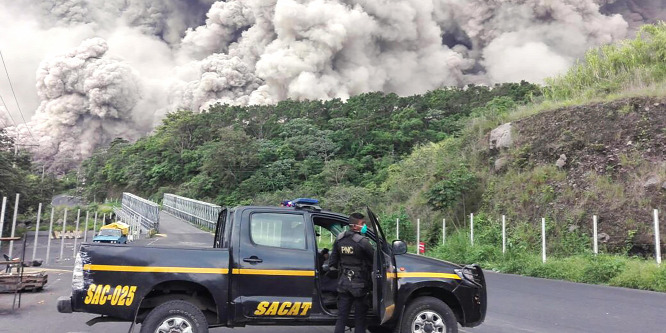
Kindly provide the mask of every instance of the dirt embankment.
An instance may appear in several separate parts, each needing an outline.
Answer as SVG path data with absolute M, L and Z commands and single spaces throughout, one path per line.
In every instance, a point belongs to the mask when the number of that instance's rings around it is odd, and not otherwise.
M 512 123 L 512 147 L 494 155 L 496 159 L 502 156 L 513 160 L 510 168 L 522 168 L 522 172 L 529 172 L 539 166 L 555 166 L 567 175 L 563 179 L 550 181 L 549 187 L 553 192 L 547 213 L 560 223 L 567 223 L 587 230 L 591 228 L 591 215 L 599 215 L 599 229 L 608 246 L 616 249 L 625 248 L 631 252 L 644 253 L 651 252 L 654 246 L 653 209 L 659 209 L 661 213 L 661 233 L 666 233 L 666 98 L 630 98 L 610 102 L 563 108 L 545 112 Z

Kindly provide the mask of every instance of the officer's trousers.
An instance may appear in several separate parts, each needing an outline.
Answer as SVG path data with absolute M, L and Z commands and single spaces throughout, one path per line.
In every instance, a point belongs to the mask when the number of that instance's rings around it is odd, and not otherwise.
M 366 321 L 366 313 L 368 308 L 365 302 L 365 297 L 360 297 L 356 298 L 347 292 L 342 292 L 338 294 L 338 315 L 334 333 L 343 333 L 345 329 L 347 319 L 351 309 L 352 304 L 354 305 L 355 313 L 355 326 L 354 333 L 365 333 Z

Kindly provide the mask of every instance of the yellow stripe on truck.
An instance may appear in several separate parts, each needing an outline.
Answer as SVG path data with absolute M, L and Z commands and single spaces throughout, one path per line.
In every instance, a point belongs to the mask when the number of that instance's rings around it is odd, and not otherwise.
M 207 268 L 185 267 L 170 267 L 148 266 L 131 266 L 109 265 L 101 265 L 87 264 L 83 266 L 83 270 L 98 271 L 107 271 L 130 272 L 164 273 L 192 273 L 215 274 L 228 274 L 229 270 L 226 268 Z
M 162 273 L 188 273 L 211 274 L 228 274 L 230 269 L 224 268 L 208 268 L 186 267 L 177 267 L 141 266 L 104 265 L 85 264 L 82 269 L 89 271 L 106 271 L 129 272 Z M 315 276 L 315 272 L 307 270 L 274 270 L 252 269 L 233 269 L 231 273 L 242 275 L 258 275 L 281 276 Z M 441 278 L 461 280 L 457 274 L 428 272 L 399 272 L 396 274 L 398 278 L 408 278 L 412 277 L 419 278 Z M 389 272 L 389 276 L 394 275 Z
M 262 275 L 285 276 L 315 276 L 315 271 L 295 270 L 272 270 L 250 269 L 233 269 L 232 272 L 233 274 L 250 275 Z
M 456 274 L 445 273 L 425 272 L 398 272 L 397 275 L 398 278 L 420 277 L 427 278 L 440 278 L 453 279 L 460 280 L 461 278 Z
M 101 265 L 87 264 L 83 266 L 83 270 L 94 271 L 106 271 L 129 272 L 163 273 L 190 273 L 213 274 L 228 274 L 230 271 L 226 268 L 207 268 L 185 267 L 167 267 L 145 266 L 132 266 L 110 265 Z M 315 276 L 315 271 L 296 270 L 271 270 L 249 269 L 232 269 L 233 274 L 246 275 L 262 275 L 285 276 Z

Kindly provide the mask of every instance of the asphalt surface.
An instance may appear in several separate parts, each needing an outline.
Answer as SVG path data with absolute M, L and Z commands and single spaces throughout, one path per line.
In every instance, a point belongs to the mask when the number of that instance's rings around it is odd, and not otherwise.
M 593 333 L 600 332 L 666 332 L 666 293 L 649 292 L 622 288 L 589 285 L 486 272 L 489 305 L 486 320 L 482 325 L 476 328 L 460 328 L 460 332 L 477 333 L 529 332 L 533 333 L 578 332 Z M 11 312 L 13 294 L 0 294 L 0 332 L 128 332 L 128 323 L 101 323 L 89 328 L 85 323 L 96 315 L 83 313 L 61 314 L 56 311 L 56 298 L 70 294 L 73 241 L 69 240 L 65 245 L 63 259 L 49 264 L 43 269 L 49 273 L 49 281 L 42 292 L 29 292 L 22 295 L 21 308 Z M 160 230 L 165 235 L 135 242 L 136 245 L 204 247 L 211 246 L 213 236 L 173 217 L 162 213 Z M 214 333 L 218 332 L 299 333 L 312 332 L 333 333 L 333 327 L 247 327 L 231 329 L 225 328 L 210 329 Z M 40 237 L 37 257 L 44 257 L 46 240 Z M 51 256 L 59 257 L 60 241 L 52 242 Z M 29 239 L 26 258 L 31 258 L 33 239 Z M 13 255 L 20 255 L 20 249 L 16 248 Z M 3 253 L 6 253 L 6 244 L 3 244 Z
M 611 332 L 666 332 L 666 293 L 661 293 L 613 287 L 592 285 L 504 274 L 486 273 L 489 296 L 489 305 L 486 320 L 481 326 L 472 329 L 464 328 L 462 332 L 488 333 L 519 332 L 551 333 L 562 332 L 600 333 Z

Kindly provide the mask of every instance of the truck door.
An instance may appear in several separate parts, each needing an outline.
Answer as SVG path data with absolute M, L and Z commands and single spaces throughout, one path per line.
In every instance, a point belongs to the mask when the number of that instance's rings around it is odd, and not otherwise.
M 371 226 L 377 238 L 377 246 L 373 268 L 373 308 L 376 310 L 382 324 L 391 319 L 394 313 L 395 305 L 395 296 L 397 288 L 397 273 L 394 259 L 390 247 L 387 243 L 385 237 L 378 220 L 375 214 L 368 208 L 367 210 L 368 216 L 372 225 Z
M 301 211 L 287 211 L 283 212 L 254 210 L 243 212 L 239 243 L 239 250 L 234 262 L 232 284 L 233 301 L 236 305 L 236 319 L 240 321 L 263 322 L 275 322 L 276 318 L 306 318 L 310 316 L 314 293 L 315 264 L 314 235 L 308 215 Z

